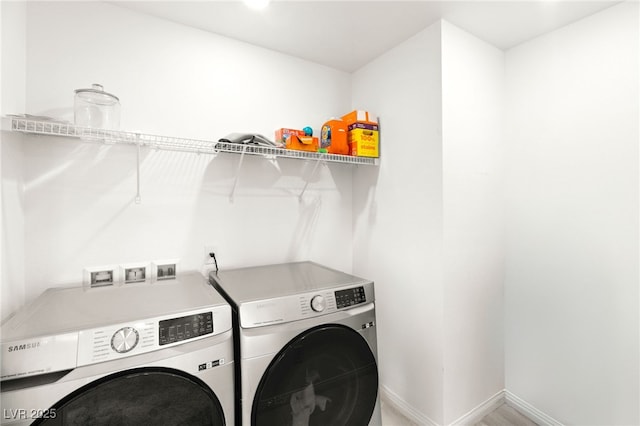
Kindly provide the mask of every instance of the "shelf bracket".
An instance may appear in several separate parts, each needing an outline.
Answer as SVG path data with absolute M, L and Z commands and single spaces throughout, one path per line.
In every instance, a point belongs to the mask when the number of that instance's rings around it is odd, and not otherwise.
M 240 172 L 244 158 L 246 151 L 247 147 L 246 144 L 243 148 L 239 161 L 236 171 L 236 175 L 234 181 L 230 195 L 230 201 L 233 202 L 234 200 L 234 195 L 238 181 Z
M 309 179 L 306 181 L 304 186 L 301 192 L 298 197 L 300 203 L 301 201 L 302 203 L 302 198 L 309 184 L 310 179 L 314 177 L 317 169 L 323 160 L 322 158 L 318 158 L 310 175 L 309 174 Z
M 141 147 L 140 142 L 140 138 L 139 134 L 136 134 L 136 163 L 137 161 L 136 178 L 137 190 L 135 198 L 135 202 L 136 204 L 140 204 L 141 202 L 140 185 L 140 151 Z

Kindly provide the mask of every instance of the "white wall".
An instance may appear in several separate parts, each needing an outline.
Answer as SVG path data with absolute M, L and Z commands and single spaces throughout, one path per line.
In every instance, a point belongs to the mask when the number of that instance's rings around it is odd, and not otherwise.
M 507 137 L 508 233 L 505 306 L 507 389 L 557 420 L 567 425 L 639 425 L 639 288 L 638 259 L 639 130 L 638 3 L 624 3 L 507 51 L 508 133 Z
M 381 164 L 377 169 L 358 168 L 354 175 L 354 273 L 375 279 L 381 378 L 383 390 L 410 412 L 420 424 L 443 423 L 442 394 L 443 343 L 442 268 L 442 143 L 441 26 L 438 22 L 386 53 L 353 74 L 353 108 L 365 108 L 379 115 L 381 130 Z
M 502 114 L 505 58 L 500 51 L 444 21 L 430 27 L 356 72 L 353 81 L 353 107 L 365 106 L 379 114 L 382 132 L 381 153 L 384 159 L 377 170 L 358 169 L 354 178 L 354 272 L 376 278 L 377 307 L 383 391 L 422 424 L 449 424 L 502 390 L 504 386 L 503 337 L 503 264 L 504 259 L 502 177 Z
M 4 114 L 17 110 L 25 110 L 25 87 L 26 41 L 25 37 L 26 25 L 26 6 L 24 2 L 3 2 L 0 4 L 1 24 L 0 39 L 2 51 L 2 56 L 0 60 L 1 89 L 0 104 L 0 111 Z
M 75 140 L 2 134 L 2 318 L 49 286 L 79 283 L 84 266 L 179 257 L 182 269 L 201 269 L 204 244 L 216 244 L 220 266 L 227 267 L 310 258 L 376 280 L 380 365 L 383 390 L 423 424 L 451 422 L 505 386 L 516 395 L 567 424 L 638 424 L 638 374 L 638 5 L 617 6 L 507 52 L 507 62 L 507 218 L 508 228 L 506 270 L 504 365 L 502 370 L 500 186 L 500 52 L 444 22 L 435 24 L 351 75 L 102 3 L 28 3 L 25 17 L 2 1 L 2 114 L 28 112 L 72 119 L 73 90 L 98 81 L 122 99 L 122 128 L 134 131 L 213 140 L 238 129 L 270 135 L 276 127 L 320 126 L 325 119 L 358 107 L 379 113 L 382 131 L 381 167 L 358 167 L 353 175 L 349 166 L 331 165 L 310 178 L 311 164 L 280 159 L 277 167 L 259 158 L 245 158 L 234 203 L 228 200 L 239 159 L 142 150 L 142 204 L 135 205 L 135 152 L 129 147 L 85 144 Z M 301 204 L 296 197 L 307 178 L 312 182 Z M 12 49 L 5 49 L 7 33 L 17 37 Z M 8 58 L 19 58 L 7 69 Z
M 450 424 L 504 389 L 503 298 L 504 271 L 503 154 L 504 52 L 486 43 L 445 21 L 442 25 L 442 75 L 443 135 L 442 139 L 444 279 L 443 283 L 444 365 L 444 424 Z
M 228 154 L 213 156 L 143 150 L 141 156 L 142 204 L 135 204 L 135 149 L 125 146 L 95 145 L 74 140 L 27 136 L 23 145 L 25 290 L 24 303 L 49 286 L 78 284 L 82 279 L 83 268 L 88 266 L 180 257 L 182 270 L 199 270 L 204 260 L 204 244 L 216 244 L 221 268 L 302 259 L 312 259 L 349 272 L 352 266 L 351 167 L 342 165 L 322 166 L 316 176 L 310 176 L 313 163 L 279 159 L 278 167 L 260 158 L 246 158 L 240 173 L 234 203 L 229 198 L 240 157 Z M 163 135 L 215 140 L 233 131 L 252 131 L 272 136 L 275 128 L 313 126 L 317 131 L 325 119 L 348 111 L 350 104 L 350 76 L 345 73 L 98 2 L 45 2 L 27 4 L 26 112 L 71 119 L 74 90 L 98 82 L 121 98 L 123 129 Z M 301 203 L 297 200 L 306 180 L 312 181 Z M 13 227 L 12 217 L 5 217 L 5 227 Z
M 0 217 L 2 224 L 0 231 L 1 240 L 0 249 L 1 259 L 0 272 L 0 318 L 4 318 L 20 306 L 24 299 L 24 225 L 22 159 L 22 135 L 2 130 L 0 134 L 0 171 L 2 178 L 0 185 L 0 198 L 1 202 Z M 26 2 L 0 2 L 0 24 L 1 49 L 2 53 L 0 59 L 0 116 L 25 109 L 26 49 Z

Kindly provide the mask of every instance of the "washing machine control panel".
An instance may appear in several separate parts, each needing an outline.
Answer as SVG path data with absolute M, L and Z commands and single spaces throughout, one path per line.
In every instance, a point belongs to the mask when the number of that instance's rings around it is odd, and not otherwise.
M 131 327 L 123 327 L 114 333 L 111 339 L 111 347 L 115 352 L 120 353 L 125 353 L 130 351 L 135 348 L 138 343 L 139 339 L 139 333 L 135 328 Z
M 78 332 L 77 366 L 86 365 L 149 352 L 189 341 L 223 333 L 231 330 L 231 310 L 228 304 L 186 312 L 180 315 L 168 315 L 134 322 L 84 330 Z
M 325 310 L 326 306 L 326 302 L 324 297 L 321 295 L 315 295 L 311 300 L 310 305 L 313 311 L 317 312 L 321 312 Z
M 159 321 L 159 345 L 163 346 L 169 344 L 182 341 L 208 334 L 213 333 L 213 320 L 211 311 L 203 313 L 175 318 Z

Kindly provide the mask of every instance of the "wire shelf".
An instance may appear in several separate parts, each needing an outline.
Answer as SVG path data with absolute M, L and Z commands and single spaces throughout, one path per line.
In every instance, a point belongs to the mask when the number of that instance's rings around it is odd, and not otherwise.
M 127 144 L 164 150 L 216 155 L 220 152 L 255 155 L 270 158 L 288 158 L 310 160 L 319 160 L 330 162 L 360 165 L 378 165 L 378 158 L 373 158 L 291 150 L 273 147 L 247 144 L 239 144 L 154 135 L 122 131 L 100 129 L 78 126 L 73 124 L 42 119 L 11 117 L 11 130 L 25 133 L 78 138 L 87 141 L 111 143 Z

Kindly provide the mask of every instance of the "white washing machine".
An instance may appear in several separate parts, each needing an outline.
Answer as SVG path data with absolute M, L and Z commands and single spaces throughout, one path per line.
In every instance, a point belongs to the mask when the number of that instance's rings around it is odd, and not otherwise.
M 97 425 L 234 425 L 234 365 L 231 308 L 200 274 L 187 274 L 171 280 L 92 289 L 76 288 L 47 289 L 40 297 L 2 324 L 1 392 L 2 424 Z
M 361 426 L 381 424 L 380 404 L 378 390 L 376 327 L 373 282 L 337 271 L 311 262 L 299 262 L 219 271 L 210 273 L 210 281 L 227 299 L 233 307 L 236 344 L 237 394 L 236 419 L 241 419 L 238 424 L 256 426 L 291 425 L 296 426 L 323 425 L 346 425 Z

